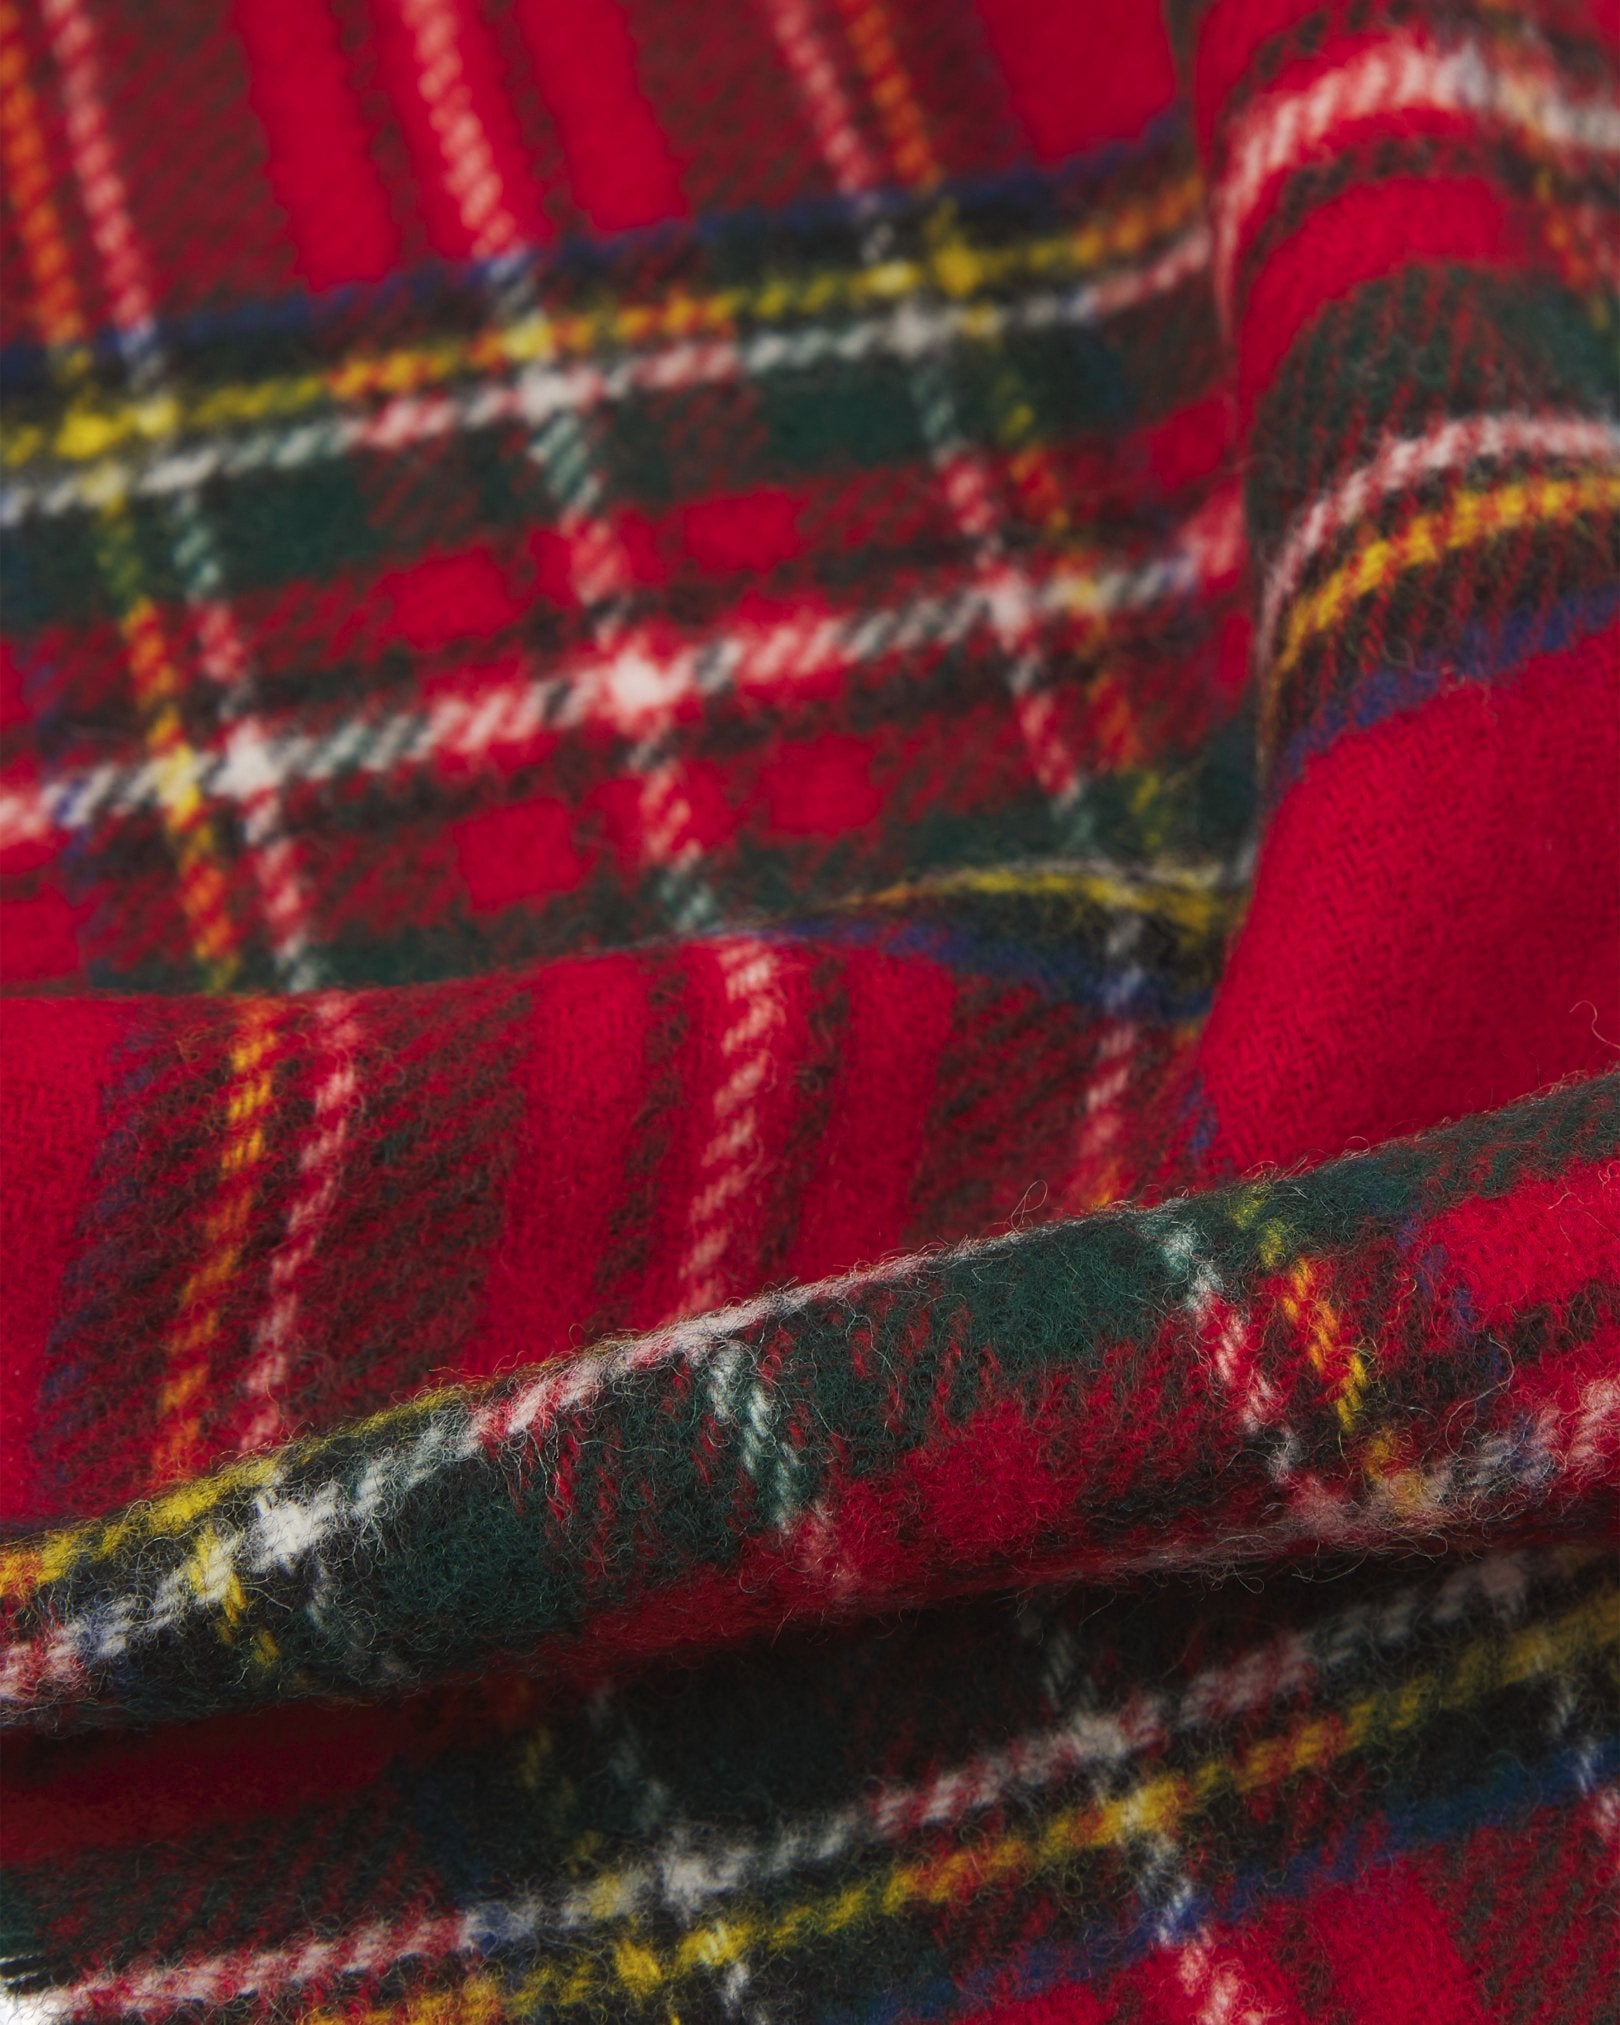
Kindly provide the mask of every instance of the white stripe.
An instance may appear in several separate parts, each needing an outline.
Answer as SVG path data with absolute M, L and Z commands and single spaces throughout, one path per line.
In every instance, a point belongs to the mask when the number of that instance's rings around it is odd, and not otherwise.
M 346 719 L 328 731 L 260 726 L 262 746 L 245 762 L 239 748 L 228 745 L 201 752 L 197 785 L 206 799 L 232 806 L 253 798 L 266 764 L 281 783 L 314 786 L 355 771 L 377 778 L 444 759 L 475 760 L 548 731 L 590 729 L 642 740 L 675 720 L 682 707 L 731 693 L 773 697 L 832 671 L 957 643 L 982 632 L 1014 640 L 1047 623 L 1157 605 L 1191 595 L 1236 568 L 1237 497 L 1231 492 L 1188 522 L 1168 550 L 1146 562 L 1082 571 L 1064 565 L 1042 580 L 1009 569 L 897 607 L 832 614 L 814 610 L 755 628 L 740 626 L 668 652 L 637 639 L 492 686 L 475 697 L 449 693 L 421 711 Z M 46 783 L 15 781 L 0 790 L 0 849 L 52 829 L 73 832 L 140 814 L 156 806 L 159 787 L 156 763 L 144 759 L 68 773 Z
M 105 274 L 115 329 L 138 395 L 163 412 L 173 413 L 175 402 L 164 386 L 169 368 L 157 335 L 157 313 L 127 195 L 109 137 L 92 22 L 79 0 L 44 0 L 44 17 L 61 78 L 66 128 L 92 236 Z M 252 707 L 254 672 L 224 591 L 224 571 L 195 484 L 176 488 L 168 495 L 174 563 L 195 625 L 203 672 L 220 687 L 224 708 L 234 719 L 232 737 L 249 743 L 258 735 Z M 282 982 L 296 991 L 317 983 L 320 972 L 306 933 L 308 905 L 293 848 L 284 835 L 275 781 L 267 775 L 247 810 L 243 829 L 247 860 L 258 887 L 270 945 Z M 172 794 L 186 793 L 183 769 L 169 775 Z M 117 511 L 122 497 L 107 504 Z
M 780 992 L 780 962 L 772 951 L 758 942 L 743 940 L 718 943 L 714 955 L 727 1013 L 719 1041 L 719 1061 L 707 1137 L 695 1168 L 685 1253 L 678 1269 L 674 1313 L 693 1316 L 717 1305 L 746 1272 L 740 1261 L 728 1258 L 736 1239 L 733 1207 L 756 1180 L 764 1164 L 760 1099 L 785 1014 Z
M 254 1515 L 244 1530 L 210 1530 L 205 1568 L 188 1556 L 144 1599 L 132 1594 L 99 1602 L 85 1614 L 2 1649 L 0 1701 L 24 1710 L 86 1688 L 82 1668 L 119 1659 L 205 1608 L 239 1567 L 257 1573 L 309 1559 L 308 1611 L 319 1619 L 327 1565 L 352 1554 L 386 1504 L 395 1504 L 428 1478 L 503 1448 L 543 1446 L 558 1421 L 651 1370 L 682 1362 L 698 1377 L 737 1349 L 740 1332 L 813 1302 L 868 1294 L 880 1276 L 865 1273 L 796 1290 L 791 1299 L 768 1298 L 670 1326 L 642 1339 L 607 1345 L 543 1369 L 520 1391 L 473 1408 L 454 1398 L 372 1455 L 353 1486 L 332 1477 L 293 1496 L 284 1492 L 280 1465 L 273 1465 L 254 1494 Z M 1593 1477 L 1598 1450 L 1620 1443 L 1620 1385 L 1595 1380 L 1575 1406 L 1542 1406 L 1533 1427 L 1513 1435 L 1490 1433 L 1431 1467 L 1416 1466 L 1360 1487 L 1313 1477 L 1296 1481 L 1286 1511 L 1241 1533 L 1194 1544 L 1174 1542 L 1100 1560 L 1096 1549 L 1079 1550 L 1071 1562 L 1043 1568 L 1044 1578 L 1126 1579 L 1153 1572 L 1197 1572 L 1317 1545 L 1349 1551 L 1422 1539 L 1456 1525 L 1473 1525 L 1561 1477 L 1574 1453 L 1580 1472 Z M 1033 1235 L 1017 1233 L 960 1250 L 960 1255 L 1003 1256 Z M 796 1462 L 784 1440 L 775 1466 L 785 1483 Z M 377 1675 L 404 1673 L 386 1649 L 375 1656 Z M 875 1605 L 888 1595 L 881 1585 L 868 1593 Z
M 1280 616 L 1313 560 L 1350 525 L 1390 495 L 1413 487 L 1428 478 L 1479 463 L 1500 463 L 1523 455 L 1607 465 L 1620 460 L 1620 424 L 1569 413 L 1542 415 L 1511 413 L 1444 420 L 1423 436 L 1385 440 L 1372 459 L 1315 500 L 1290 526 L 1266 572 L 1254 645 L 1255 667 L 1263 669 L 1269 662 Z
M 1272 93 L 1259 100 L 1236 124 L 1227 171 L 1212 199 L 1217 286 L 1223 306 L 1228 307 L 1236 252 L 1247 223 L 1269 183 L 1319 157 L 1340 129 L 1392 114 L 1428 111 L 1465 113 L 1531 133 L 1545 146 L 1609 154 L 1620 152 L 1620 111 L 1605 97 L 1573 101 L 1547 76 L 1508 68 L 1495 60 L 1485 43 L 1471 40 L 1446 50 L 1412 37 L 1399 37 L 1360 52 L 1301 91 Z
M 882 171 L 860 133 L 854 111 L 805 0 L 762 0 L 762 9 L 793 78 L 817 147 L 842 194 L 859 196 L 876 190 L 882 184 Z
M 424 102 L 443 162 L 445 186 L 456 205 L 472 259 L 482 261 L 517 250 L 521 237 L 507 201 L 494 155 L 476 111 L 459 50 L 457 12 L 452 0 L 396 0 L 398 11 L 413 41 L 415 84 Z
M 1202 226 L 1186 231 L 1151 261 L 1091 282 L 1033 292 L 1012 303 L 906 305 L 846 324 L 788 332 L 769 331 L 735 339 L 687 339 L 605 366 L 528 363 L 504 380 L 450 393 L 400 395 L 368 413 L 334 415 L 176 448 L 160 438 L 151 450 L 38 479 L 10 479 L 0 491 L 0 527 L 85 510 L 110 496 L 154 497 L 216 479 L 238 479 L 265 470 L 287 472 L 363 450 L 389 455 L 442 436 L 509 423 L 538 424 L 559 413 L 584 412 L 648 391 L 675 391 L 888 356 L 908 359 L 958 343 L 990 346 L 1018 333 L 1092 324 L 1182 285 L 1208 264 L 1209 240 Z
M 318 1246 L 339 1191 L 346 1142 L 357 1110 L 358 1084 L 353 1059 L 360 1037 L 354 1001 L 345 994 L 329 993 L 315 999 L 316 1059 L 323 1071 L 312 1098 L 314 1136 L 300 1150 L 297 1188 L 288 1210 L 283 1241 L 271 1255 L 268 1305 L 256 1328 L 250 1355 L 238 1389 L 254 1404 L 237 1444 L 240 1453 L 263 1448 L 285 1439 L 289 1431 L 278 1398 L 295 1345 L 302 1281 Z
M 947 365 L 913 334 L 925 328 L 921 305 L 908 301 L 897 311 L 897 325 L 911 369 L 908 380 L 912 402 L 949 511 L 983 572 L 997 565 L 1004 552 L 995 481 L 986 457 L 966 439 Z M 836 73 L 805 0 L 769 0 L 768 8 L 778 40 L 795 75 L 819 143 L 843 195 L 856 198 L 877 179 L 877 164 L 863 158 L 853 113 L 837 83 Z M 1024 641 L 1009 655 L 1006 677 L 1014 718 L 1041 791 L 1061 810 L 1077 800 L 1083 785 L 1078 761 L 1061 732 L 1047 687 L 1045 660 Z M 871 267 L 891 252 L 892 230 L 879 222 L 862 237 L 862 260 Z
M 1462 1564 L 1439 1588 L 1406 1586 L 1375 1609 L 1359 1604 L 1303 1634 L 1289 1634 L 1199 1675 L 1175 1698 L 1151 1691 L 1111 1712 L 1070 1709 L 1055 1722 L 913 1785 L 884 1785 L 863 1802 L 786 1821 L 767 1838 L 706 1833 L 700 1846 L 678 1829 L 658 1852 L 608 1878 L 597 1878 L 549 1903 L 533 1895 L 479 1904 L 459 1913 L 397 1923 L 370 1922 L 343 1935 L 311 1935 L 257 1954 L 234 1953 L 174 1967 L 138 1964 L 17 2002 L 39 2007 L 21 2016 L 46 2022 L 74 2014 L 111 1994 L 136 2014 L 154 2014 L 188 2001 L 221 2004 L 250 1993 L 268 1999 L 323 1977 L 380 1972 L 417 1956 L 437 1961 L 560 1932 L 579 1933 L 663 1909 L 693 1919 L 711 1901 L 740 1892 L 755 1892 L 864 1848 L 893 1844 L 921 1830 L 965 1821 L 1013 1795 L 1031 1795 L 1091 1768 L 1116 1770 L 1184 1735 L 1292 1700 L 1372 1649 L 1387 1657 L 1428 1623 L 1451 1623 L 1477 1604 L 1506 1624 L 1520 1617 L 1532 1577 L 1552 1575 L 1570 1564 L 1568 1555 L 1509 1552 Z

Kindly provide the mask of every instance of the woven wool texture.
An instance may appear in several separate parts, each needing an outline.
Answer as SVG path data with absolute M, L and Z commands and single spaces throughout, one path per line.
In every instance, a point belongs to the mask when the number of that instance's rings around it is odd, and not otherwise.
M 1614 23 L 1594 1 L 1000 0 L 0 0 L 0 974 L 0 1875 L 0 2025 L 502 2025 L 1595 2025 L 1620 2019 L 1620 371 L 1620 99 Z

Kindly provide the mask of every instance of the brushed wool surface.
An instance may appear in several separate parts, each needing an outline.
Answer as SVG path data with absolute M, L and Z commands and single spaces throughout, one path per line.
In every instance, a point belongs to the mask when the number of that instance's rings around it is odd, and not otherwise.
M 814 0 L 0 0 L 0 1877 L 0 2018 L 161 2025 L 619 2025 L 1602 2025 L 1618 2019 L 1620 1383 L 1620 107 L 1613 23 L 1579 0 Z

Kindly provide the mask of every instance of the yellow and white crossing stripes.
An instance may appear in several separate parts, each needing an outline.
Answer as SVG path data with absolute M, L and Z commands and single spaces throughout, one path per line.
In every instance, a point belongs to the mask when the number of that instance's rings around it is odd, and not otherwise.
M 123 490 L 117 484 L 100 488 L 92 524 L 96 559 L 115 610 L 150 759 L 156 800 L 177 866 L 179 897 L 203 979 L 212 990 L 228 987 L 240 969 L 236 931 L 229 911 L 217 837 L 196 784 L 197 762 L 178 708 L 182 685 L 161 620 L 144 587 L 138 544 Z M 73 277 L 71 253 L 59 214 L 45 184 L 45 142 L 41 111 L 27 72 L 14 0 L 0 0 L 0 148 L 19 213 L 19 229 L 33 282 L 53 376 L 68 398 L 68 427 L 83 413 L 89 324 Z
M 1151 1837 L 1174 1838 L 1220 1801 L 1273 1792 L 1292 1777 L 1330 1773 L 1366 1752 L 1500 1693 L 1597 1659 L 1611 1665 L 1620 1636 L 1620 1594 L 1611 1583 L 1555 1617 L 1467 1639 L 1449 1662 L 1416 1671 L 1183 1769 L 1152 1773 L 1116 1796 L 1071 1802 L 1015 1827 L 952 1842 L 944 1855 L 904 1855 L 781 1907 L 749 1902 L 746 1867 L 734 1892 L 736 1911 L 695 1922 L 672 1945 L 654 1946 L 627 1921 L 617 1936 L 553 1944 L 553 1954 L 525 1975 L 484 1970 L 358 2013 L 343 2004 L 301 2013 L 311 2024 L 438 2025 L 442 2020 L 527 2018 L 542 2003 L 562 2009 L 664 2000 L 676 2018 L 681 1985 L 755 1957 L 787 1954 L 879 1921 L 950 1905 L 986 1882 L 1015 1885 L 1069 1870 L 1077 1859 Z M 116 1996 L 128 2015 L 157 2017 L 186 2002 L 224 2003 L 248 1994 L 270 2001 L 331 1977 L 479 1955 L 489 1931 L 515 1936 L 538 1909 L 473 1906 L 463 1913 L 425 1914 L 394 1925 L 301 1936 L 280 1947 L 185 1963 L 128 1963 L 117 1971 Z M 590 1837 L 563 1856 L 561 1866 L 609 1904 L 623 1901 L 611 1872 L 586 1883 L 600 1843 Z M 89 2006 L 114 1987 L 93 1977 L 49 1997 L 58 2017 Z
M 730 336 L 738 330 L 897 305 L 932 287 L 961 302 L 1021 281 L 1061 280 L 1125 258 L 1196 221 L 1201 185 L 1184 176 L 1157 192 L 1065 231 L 1009 246 L 976 248 L 958 241 L 947 253 L 925 259 L 896 256 L 872 266 L 769 276 L 757 283 L 700 292 L 675 289 L 658 301 L 576 313 L 533 313 L 469 335 L 357 354 L 328 369 L 219 386 L 190 396 L 178 390 L 150 400 L 78 405 L 55 424 L 18 424 L 8 432 L 0 463 L 15 471 L 41 463 L 92 464 L 133 443 L 156 443 L 266 423 L 295 421 L 321 410 L 434 391 L 466 379 L 497 377 L 528 366 L 600 359 L 604 350 L 635 352 L 654 345 Z
M 870 1921 L 951 1903 L 987 1883 L 1011 1884 L 1067 1868 L 1078 1857 L 1152 1835 L 1174 1835 L 1219 1800 L 1269 1790 L 1302 1773 L 1322 1772 L 1376 1744 L 1497 1691 L 1556 1670 L 1574 1658 L 1613 1647 L 1620 1639 L 1615 1592 L 1609 1589 L 1546 1625 L 1529 1626 L 1505 1642 L 1475 1641 L 1448 1668 L 1421 1673 L 1251 1744 L 1232 1756 L 1211 1756 L 1187 1772 L 1168 1772 L 1149 1778 L 1118 1798 L 1064 1807 L 1031 1827 L 989 1837 L 940 1857 L 905 1860 L 782 1910 L 742 1912 L 698 1925 L 673 1947 L 663 1951 L 626 1937 L 611 1951 L 612 1979 L 597 1959 L 542 1966 L 514 1992 L 516 2011 L 543 1998 L 564 2005 L 589 2001 L 609 1981 L 644 1999 L 697 1973 L 724 1967 L 752 1952 L 778 1953 L 826 1939 Z
M 1559 524 L 1620 510 L 1620 471 L 1602 468 L 1567 476 L 1530 475 L 1491 487 L 1462 489 L 1441 507 L 1418 513 L 1392 534 L 1372 536 L 1345 562 L 1293 605 L 1282 628 L 1277 651 L 1267 673 L 1266 708 L 1274 712 L 1277 685 L 1290 673 L 1312 641 L 1342 622 L 1360 599 L 1450 555 L 1531 526 Z
M 153 1453 L 152 1480 L 159 1486 L 184 1475 L 197 1459 L 202 1404 L 210 1377 L 209 1357 L 219 1333 L 224 1302 L 241 1263 L 243 1244 L 251 1233 L 267 1148 L 266 1133 L 273 1101 L 272 1053 L 275 1043 L 275 1021 L 271 1002 L 250 1001 L 243 1009 L 229 1056 L 231 1078 L 226 1094 L 226 1127 L 214 1205 L 205 1218 L 201 1260 L 187 1279 L 178 1300 L 175 1323 L 166 1348 L 166 1374 L 159 1391 L 161 1422 Z
M 1620 466 L 1620 423 L 1571 409 L 1546 413 L 1512 410 L 1450 416 L 1417 435 L 1386 437 L 1369 460 L 1314 498 L 1298 515 L 1265 565 L 1263 590 L 1255 626 L 1254 663 L 1262 672 L 1271 659 L 1278 622 L 1314 559 L 1386 499 L 1439 477 L 1508 462 L 1558 463 L 1578 469 L 1598 470 Z

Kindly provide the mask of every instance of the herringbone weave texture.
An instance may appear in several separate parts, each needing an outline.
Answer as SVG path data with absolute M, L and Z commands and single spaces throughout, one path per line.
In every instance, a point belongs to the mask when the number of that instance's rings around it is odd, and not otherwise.
M 0 1673 L 0 2020 L 256 2025 L 923 2025 L 1592 2025 L 1620 2019 L 1620 1594 L 1614 1552 L 1620 1473 L 1620 103 L 1613 21 L 1584 0 L 981 0 L 0 0 L 0 541 L 3 545 Z

